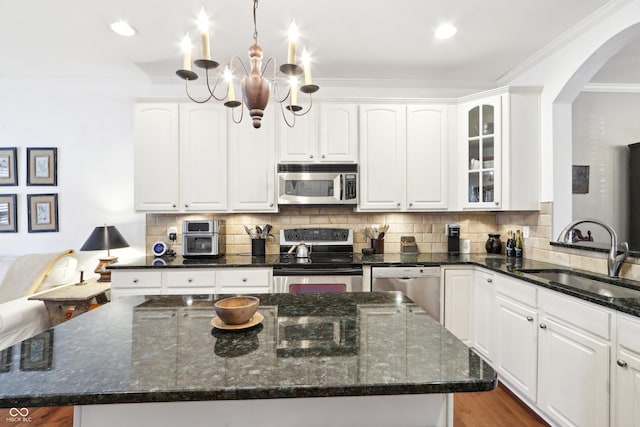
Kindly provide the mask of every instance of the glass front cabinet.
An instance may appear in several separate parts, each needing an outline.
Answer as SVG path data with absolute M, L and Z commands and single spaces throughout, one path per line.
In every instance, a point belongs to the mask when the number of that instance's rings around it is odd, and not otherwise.
M 462 154 L 461 159 L 465 162 L 461 168 L 463 172 L 462 181 L 464 187 L 462 193 L 462 208 L 501 209 L 501 96 L 495 96 L 478 101 L 462 104 L 460 110 L 461 118 Z

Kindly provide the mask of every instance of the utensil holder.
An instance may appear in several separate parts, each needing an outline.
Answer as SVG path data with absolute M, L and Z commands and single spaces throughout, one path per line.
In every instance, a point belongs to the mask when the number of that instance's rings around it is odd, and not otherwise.
M 374 250 L 374 254 L 384 254 L 384 239 L 371 239 L 371 246 Z
M 264 257 L 265 255 L 265 245 L 266 239 L 251 239 L 251 252 L 252 256 L 257 257 Z

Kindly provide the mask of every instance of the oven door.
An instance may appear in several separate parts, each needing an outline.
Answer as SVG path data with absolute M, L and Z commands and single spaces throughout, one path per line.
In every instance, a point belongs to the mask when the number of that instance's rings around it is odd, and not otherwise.
M 274 267 L 274 288 L 277 293 L 310 293 L 314 292 L 323 293 L 363 292 L 363 277 L 361 268 L 328 269 L 294 268 L 287 267 L 283 268 Z
M 185 235 L 183 237 L 183 256 L 218 256 L 218 243 L 215 235 Z
M 302 173 L 292 172 L 282 172 L 278 174 L 278 204 L 342 204 L 342 174 L 334 172 L 306 172 Z

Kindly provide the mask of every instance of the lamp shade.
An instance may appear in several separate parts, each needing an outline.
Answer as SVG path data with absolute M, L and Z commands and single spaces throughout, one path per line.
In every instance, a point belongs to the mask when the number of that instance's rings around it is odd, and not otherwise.
M 130 246 L 115 226 L 99 226 L 96 227 L 80 249 L 81 251 L 106 250 L 128 247 Z

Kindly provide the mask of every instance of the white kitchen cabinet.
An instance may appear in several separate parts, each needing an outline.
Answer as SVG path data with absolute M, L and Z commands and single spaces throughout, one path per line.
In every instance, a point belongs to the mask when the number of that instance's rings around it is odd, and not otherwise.
M 216 211 L 226 210 L 227 198 L 226 163 L 226 108 L 218 105 L 141 103 L 135 106 L 134 113 L 134 206 L 137 211 L 163 211 L 167 212 Z
M 460 207 L 464 209 L 505 210 L 539 210 L 539 189 L 540 105 L 538 88 L 500 88 L 480 94 L 462 98 L 459 105 L 459 139 L 460 143 L 459 186 Z
M 495 366 L 500 373 L 501 381 L 506 381 L 511 387 L 515 387 L 519 392 L 535 403 L 537 396 L 538 315 L 537 310 L 536 288 L 532 285 L 500 275 L 495 275 L 497 317 L 495 334 L 496 338 Z
M 278 141 L 280 145 L 279 163 L 298 162 L 310 163 L 319 162 L 338 163 L 342 162 L 353 163 L 357 161 L 357 138 L 358 132 L 357 121 L 357 104 L 327 103 L 319 103 L 314 105 L 311 111 L 307 114 L 296 118 L 295 126 L 291 128 L 282 120 L 277 119 L 279 123 L 278 131 Z
M 111 298 L 133 295 L 170 295 L 234 293 L 239 294 L 266 293 L 273 292 L 272 268 L 228 268 L 181 268 L 177 269 L 165 268 L 117 269 L 112 270 L 111 285 Z
M 446 210 L 448 206 L 448 127 L 449 107 L 445 105 L 371 105 L 360 105 L 360 191 L 359 210 L 408 211 Z
M 494 275 L 488 271 L 482 270 L 476 270 L 474 277 L 474 319 L 473 348 L 481 355 L 490 362 L 494 361 L 496 344 L 495 340 L 496 316 L 495 303 L 496 299 L 494 279 Z
M 406 176 L 406 210 L 429 210 L 433 209 L 444 210 L 448 207 L 448 169 L 447 165 L 448 137 L 448 114 L 446 105 L 434 105 L 418 106 L 408 105 L 407 110 Z
M 280 106 L 278 105 L 275 113 L 277 122 L 277 138 L 280 152 L 279 161 L 283 163 L 292 162 L 315 162 L 317 159 L 317 147 L 318 143 L 317 130 L 317 111 L 315 107 L 306 115 L 295 117 L 295 125 L 290 128 L 281 116 Z M 286 111 L 288 121 L 292 123 L 293 119 L 288 111 Z
M 163 273 L 163 294 L 195 294 L 216 293 L 216 271 L 209 269 L 195 268 L 193 269 L 182 269 L 168 270 Z
M 406 133 L 406 107 L 402 105 L 361 105 L 359 112 L 360 134 L 360 181 L 359 210 L 379 210 L 396 211 L 402 208 L 405 197 Z
M 244 122 L 237 124 L 230 122 L 229 127 L 228 145 L 229 207 L 232 211 L 250 211 L 273 212 L 277 211 L 275 183 L 275 145 L 274 120 L 280 119 L 270 109 L 265 114 L 265 118 L 260 129 L 254 129 L 250 122 Z
M 219 269 L 217 275 L 218 293 L 269 293 L 273 289 L 272 268 L 235 268 L 233 269 Z
M 539 318 L 538 405 L 558 426 L 585 426 L 600 427 L 609 425 L 609 381 L 611 349 L 610 338 L 611 313 L 592 304 L 548 290 L 539 290 L 539 300 L 542 311 Z
M 182 104 L 180 110 L 180 209 L 186 211 L 223 211 L 227 209 L 227 108 L 217 104 Z
M 619 427 L 640 427 L 640 318 L 618 313 L 617 318 L 617 342 L 615 359 L 612 361 L 615 374 L 615 385 L 612 398 L 614 409 L 614 426 Z
M 134 205 L 136 211 L 177 211 L 179 202 L 180 167 L 179 162 L 179 110 L 177 104 L 137 104 L 134 109 Z
M 471 268 L 464 269 L 460 268 L 443 268 L 444 272 L 444 326 L 458 338 L 468 346 L 472 346 L 473 310 L 474 276 L 474 270 Z

